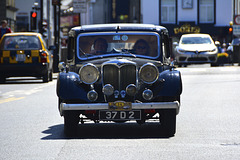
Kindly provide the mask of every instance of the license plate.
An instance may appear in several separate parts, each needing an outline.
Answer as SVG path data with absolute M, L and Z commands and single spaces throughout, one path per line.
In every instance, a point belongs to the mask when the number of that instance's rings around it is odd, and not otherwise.
M 141 120 L 141 111 L 139 110 L 136 110 L 132 111 L 101 111 L 99 112 L 99 116 L 100 120 Z
M 17 54 L 16 57 L 16 61 L 23 61 L 23 63 L 26 59 L 26 55 L 24 54 Z

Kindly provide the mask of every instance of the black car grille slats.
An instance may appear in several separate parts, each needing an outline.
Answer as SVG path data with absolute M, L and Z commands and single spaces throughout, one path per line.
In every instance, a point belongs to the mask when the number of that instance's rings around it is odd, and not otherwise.
M 135 66 L 131 65 L 127 65 L 120 68 L 121 75 L 120 73 L 120 76 L 121 88 L 118 89 L 125 90 L 128 85 L 131 84 L 136 84 L 136 70 Z
M 115 88 L 117 88 L 119 83 L 117 82 L 119 82 L 118 77 L 119 73 L 119 69 L 116 67 L 112 65 L 105 65 L 103 68 L 103 79 L 104 85 L 106 84 L 110 84 Z
M 104 85 L 107 84 L 111 84 L 114 88 L 114 90 L 119 90 L 117 91 L 125 90 L 128 85 L 131 84 L 136 84 L 136 66 L 134 65 L 126 65 L 119 67 L 116 65 L 110 64 L 112 65 L 105 65 L 103 68 L 103 79 Z

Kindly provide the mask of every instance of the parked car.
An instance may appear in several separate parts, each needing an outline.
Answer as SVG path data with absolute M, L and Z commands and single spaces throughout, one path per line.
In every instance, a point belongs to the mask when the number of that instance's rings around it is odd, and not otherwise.
M 0 82 L 3 83 L 5 82 L 7 77 L 16 77 L 27 76 L 42 77 L 44 83 L 52 80 L 52 70 L 53 56 L 48 50 L 44 41 L 40 33 L 22 32 L 18 33 L 9 33 L 4 35 L 1 40 L 0 49 Z
M 240 38 L 238 37 L 236 37 L 236 39 L 235 37 L 229 45 L 227 49 L 227 51 L 230 56 L 230 61 L 233 65 L 233 63 L 238 63 L 239 66 L 240 64 Z
M 240 38 L 234 38 L 230 44 L 229 45 L 227 49 L 227 51 L 233 52 L 233 46 L 239 46 L 240 44 Z
M 213 41 L 210 35 L 206 34 L 183 34 L 180 39 L 179 44 L 176 48 L 175 56 L 176 62 L 179 66 L 184 65 L 190 64 L 209 63 L 213 65 L 217 62 L 217 58 L 218 50 Z
M 59 63 L 59 67 L 61 71 L 58 76 L 57 85 L 57 94 L 59 98 L 59 109 L 60 115 L 64 117 L 64 130 L 66 136 L 71 136 L 77 133 L 79 121 L 83 123 L 88 120 L 92 120 L 96 123 L 107 121 L 120 122 L 135 121 L 140 125 L 151 119 L 157 119 L 159 124 L 161 123 L 163 134 L 169 136 L 175 135 L 176 121 L 176 116 L 179 112 L 180 104 L 180 97 L 182 90 L 182 86 L 181 75 L 179 71 L 175 70 L 173 65 L 170 65 L 170 54 L 169 38 L 167 29 L 163 27 L 155 25 L 139 24 L 100 24 L 98 25 L 86 25 L 73 28 L 69 31 L 68 46 L 68 57 L 67 64 L 63 62 Z

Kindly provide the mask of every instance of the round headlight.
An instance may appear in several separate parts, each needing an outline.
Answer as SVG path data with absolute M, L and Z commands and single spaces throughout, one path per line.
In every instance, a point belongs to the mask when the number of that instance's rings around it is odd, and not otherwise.
M 159 76 L 159 72 L 157 67 L 153 64 L 152 63 L 148 63 L 144 65 L 140 68 L 139 75 L 142 81 L 148 84 L 152 84 L 153 83 L 157 80 Z
M 87 64 L 83 66 L 82 66 L 79 71 L 80 79 L 80 80 L 86 84 L 91 84 L 95 83 L 98 79 L 99 77 L 99 73 L 98 69 L 95 65 L 91 64 Z

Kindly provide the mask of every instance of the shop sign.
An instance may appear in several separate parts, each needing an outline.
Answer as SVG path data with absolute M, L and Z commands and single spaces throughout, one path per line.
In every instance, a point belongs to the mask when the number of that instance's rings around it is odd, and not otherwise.
M 174 34 L 178 34 L 189 33 L 200 33 L 200 27 L 196 26 L 192 26 L 189 24 L 183 24 L 183 25 L 179 27 L 175 27 L 174 30 Z
M 240 25 L 233 25 L 233 35 L 238 36 L 240 35 Z
M 73 0 L 73 10 L 74 8 L 73 12 L 76 13 L 86 13 L 87 11 L 87 1 L 85 0 Z
M 60 3 L 59 4 L 60 0 L 52 0 L 52 5 L 59 5 Z
M 78 19 L 80 19 L 78 14 L 74 14 L 76 15 L 62 16 L 61 15 L 60 22 L 60 27 L 71 27 L 80 25 L 80 20 Z

